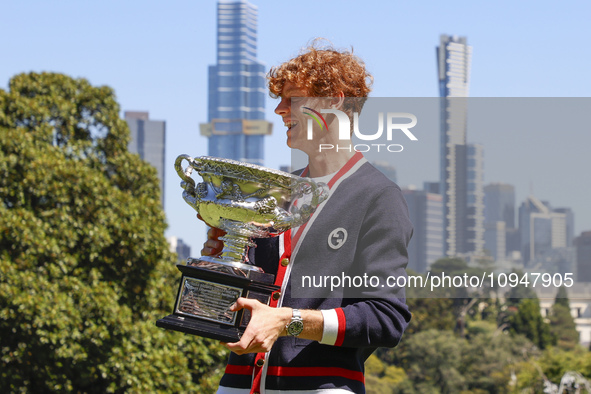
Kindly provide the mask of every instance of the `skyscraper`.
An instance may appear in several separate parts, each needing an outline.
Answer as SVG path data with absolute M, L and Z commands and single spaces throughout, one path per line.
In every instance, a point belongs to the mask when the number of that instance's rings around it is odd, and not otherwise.
M 502 183 L 492 183 L 484 186 L 485 200 L 485 223 L 492 223 L 500 221 L 504 222 L 506 228 L 515 228 L 515 190 L 513 185 Z
M 566 224 L 567 218 L 565 213 L 561 212 L 556 212 L 551 209 L 548 203 L 545 204 L 533 196 L 529 196 L 521 205 L 519 209 L 519 227 L 523 260 L 526 264 L 550 249 L 562 248 L 566 247 Z
M 177 254 L 178 262 L 181 263 L 185 262 L 190 257 L 191 253 L 191 249 L 189 245 L 185 244 L 183 240 L 175 236 L 167 238 L 170 247 L 170 251 Z
M 467 169 L 466 176 L 466 216 L 463 222 L 465 236 L 464 253 L 474 252 L 477 254 L 482 253 L 484 248 L 484 192 L 483 187 L 484 169 L 484 157 L 483 146 L 476 144 L 468 144 L 466 154 L 466 165 Z
M 556 208 L 552 211 L 559 213 L 564 213 L 566 216 L 566 246 L 568 247 L 573 246 L 574 238 L 575 240 L 574 233 L 574 212 L 569 208 Z
M 467 144 L 467 99 L 469 91 L 469 79 L 472 48 L 467 45 L 466 37 L 441 35 L 440 44 L 437 48 L 438 80 L 441 99 L 440 112 L 441 136 L 440 145 L 440 190 L 443 196 L 444 212 L 444 243 L 445 253 L 450 256 L 469 253 L 474 254 L 482 254 L 484 246 L 484 204 L 483 181 L 483 150 L 481 146 Z
M 496 261 L 505 259 L 506 253 L 506 229 L 504 221 L 497 221 L 493 222 L 489 222 L 485 223 L 485 232 L 484 236 L 485 242 L 485 248 Z
M 403 190 L 403 194 L 406 200 L 408 206 L 410 218 L 414 228 L 413 236 L 408 246 L 409 259 L 408 268 L 420 273 L 424 273 L 430 268 L 431 264 L 444 255 L 443 244 L 443 200 L 441 195 L 419 190 Z
M 437 49 L 437 55 L 440 97 L 468 97 L 469 93 L 469 83 L 472 47 L 468 46 L 466 37 L 450 36 L 443 34 L 440 37 L 440 45 Z M 457 140 L 462 140 L 465 144 L 465 117 L 458 116 L 457 120 L 464 125 L 464 129 L 460 128 L 454 130 L 458 137 L 464 137 Z M 463 135 L 458 134 L 463 131 Z
M 576 247 L 576 268 L 577 266 L 576 279 L 574 279 L 578 282 L 591 282 L 591 231 L 582 232 L 581 235 L 575 239 L 574 243 Z
M 272 124 L 264 120 L 265 95 L 267 95 L 265 67 L 256 59 L 257 23 L 257 8 L 246 1 L 219 1 L 217 11 L 217 64 L 209 66 L 209 101 L 208 122 L 200 126 L 201 134 L 208 137 L 208 155 L 226 158 L 262 165 L 264 161 L 264 135 L 271 134 Z
M 156 168 L 160 183 L 160 193 L 162 206 L 164 206 L 165 162 L 166 125 L 164 121 L 149 120 L 149 112 L 131 111 L 125 111 L 124 117 L 128 124 L 130 131 L 130 140 L 128 148 L 130 152 L 139 154 L 141 158 L 149 163 Z
M 511 251 L 507 247 L 508 231 L 513 236 L 515 224 L 515 191 L 513 185 L 501 183 L 492 183 L 484 186 L 485 204 L 485 247 L 497 261 L 505 258 L 508 251 Z

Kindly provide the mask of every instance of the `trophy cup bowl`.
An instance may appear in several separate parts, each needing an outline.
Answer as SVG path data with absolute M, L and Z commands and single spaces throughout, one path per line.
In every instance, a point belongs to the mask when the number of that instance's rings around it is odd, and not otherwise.
M 240 296 L 256 299 L 267 305 L 272 297 L 278 295 L 279 286 L 274 285 L 275 276 L 248 262 L 248 250 L 255 245 L 252 238 L 266 238 L 278 235 L 292 228 L 304 224 L 328 195 L 327 185 L 287 173 L 256 165 L 227 159 L 208 157 L 193 158 L 187 155 L 179 155 L 175 162 L 175 169 L 182 180 L 183 198 L 194 209 L 208 225 L 222 229 L 227 234 L 220 238 L 225 244 L 220 256 L 202 256 L 198 258 L 189 258 L 186 265 L 176 265 L 182 275 L 173 314 L 157 321 L 157 326 L 226 342 L 234 342 L 239 340 L 250 319 L 250 312 L 246 310 L 233 312 L 228 309 Z M 197 184 L 191 176 L 195 169 L 204 181 Z M 182 165 L 184 160 L 188 163 L 185 169 Z M 302 204 L 293 204 L 298 198 Z

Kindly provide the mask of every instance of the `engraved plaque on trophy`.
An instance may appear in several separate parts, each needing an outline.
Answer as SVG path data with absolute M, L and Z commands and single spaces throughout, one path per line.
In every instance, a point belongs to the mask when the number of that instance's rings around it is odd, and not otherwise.
M 193 158 L 183 154 L 176 159 L 175 168 L 182 180 L 183 199 L 200 214 L 205 222 L 226 232 L 220 239 L 225 243 L 220 256 L 202 256 L 198 258 L 189 258 L 186 265 L 176 265 L 182 274 L 173 313 L 157 321 L 157 326 L 226 342 L 238 341 L 250 319 L 250 312 L 246 310 L 233 312 L 228 309 L 240 297 L 256 299 L 268 305 L 273 293 L 280 289 L 274 285 L 274 275 L 264 272 L 258 267 L 248 263 L 248 248 L 255 246 L 252 238 L 265 238 L 278 235 L 307 221 L 320 203 L 327 198 L 327 186 L 323 184 L 287 173 L 251 164 L 225 159 L 206 157 Z M 195 169 L 204 181 L 196 184 L 191 175 Z M 307 202 L 296 207 L 293 203 L 297 198 Z M 188 163 L 186 168 L 181 167 L 184 160 Z

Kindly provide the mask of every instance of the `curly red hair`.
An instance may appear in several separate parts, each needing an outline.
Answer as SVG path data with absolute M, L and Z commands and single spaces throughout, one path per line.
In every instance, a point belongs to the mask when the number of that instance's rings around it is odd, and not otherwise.
M 345 97 L 367 97 L 371 89 L 373 78 L 367 70 L 362 60 L 349 51 L 339 51 L 330 46 L 318 47 L 318 38 L 298 56 L 276 67 L 271 68 L 267 76 L 269 83 L 270 96 L 277 99 L 281 94 L 284 84 L 289 81 L 302 88 L 306 89 L 311 97 L 337 97 L 341 91 Z

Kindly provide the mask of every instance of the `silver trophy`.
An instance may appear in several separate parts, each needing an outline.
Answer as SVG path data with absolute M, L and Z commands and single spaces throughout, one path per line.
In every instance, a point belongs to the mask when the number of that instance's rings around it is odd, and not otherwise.
M 226 232 L 220 239 L 225 243 L 220 256 L 204 256 L 197 258 L 189 258 L 186 265 L 177 265 L 182 275 L 173 314 L 157 321 L 157 326 L 228 342 L 238 341 L 251 318 L 248 310 L 233 312 L 228 309 L 239 296 L 256 299 L 268 305 L 272 296 L 277 298 L 279 287 L 274 285 L 274 275 L 264 272 L 260 267 L 250 264 L 248 257 L 249 248 L 255 246 L 253 238 L 266 238 L 274 236 L 305 223 L 317 208 L 328 196 L 328 187 L 324 184 L 283 172 L 251 164 L 225 159 L 210 157 L 193 158 L 187 155 L 180 155 L 175 162 L 175 168 L 182 181 L 183 199 L 197 211 L 205 222 Z M 204 181 L 197 184 L 191 176 L 195 169 Z M 188 163 L 183 169 L 183 161 Z

